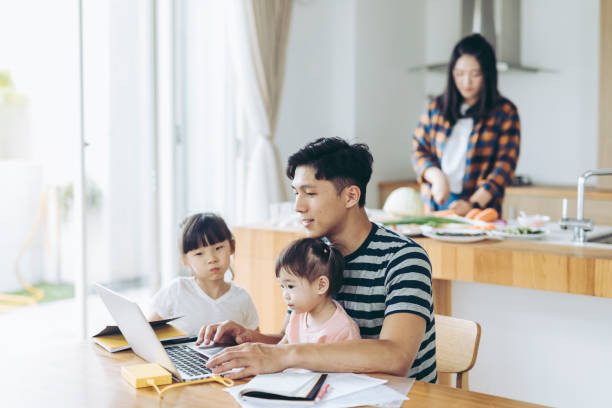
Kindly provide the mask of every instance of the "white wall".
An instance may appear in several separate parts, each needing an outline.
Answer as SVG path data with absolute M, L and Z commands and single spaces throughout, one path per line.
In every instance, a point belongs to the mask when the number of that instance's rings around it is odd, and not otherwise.
M 459 2 L 448 0 L 374 2 L 362 0 L 329 2 L 316 0 L 295 2 L 289 45 L 285 86 L 279 117 L 278 142 L 283 160 L 306 143 L 322 136 L 355 137 L 371 146 L 375 160 L 375 172 L 368 191 L 368 206 L 376 205 L 376 181 L 412 178 L 410 136 L 424 107 L 425 94 L 442 90 L 444 78 L 435 74 L 409 73 L 408 67 L 447 60 L 459 33 Z M 554 406 L 611 406 L 612 398 L 605 390 L 609 382 L 603 369 L 612 363 L 609 347 L 612 342 L 612 300 L 606 299 L 486 285 L 456 282 L 453 291 L 453 315 L 480 321 L 483 329 L 480 353 L 470 378 L 471 390 Z M 501 90 L 519 106 L 523 128 L 522 151 L 518 172 L 529 175 L 539 183 L 573 184 L 580 172 L 596 163 L 597 122 L 598 0 L 578 2 L 543 0 L 523 1 L 523 64 L 555 69 L 556 73 L 504 74 L 500 77 Z
M 411 162 L 411 135 L 418 121 L 418 118 L 424 107 L 424 86 L 422 74 L 407 71 L 411 67 L 423 64 L 425 44 L 422 40 L 425 27 L 422 17 L 424 13 L 424 2 L 418 1 L 389 0 L 382 3 L 363 0 L 357 2 L 356 63 L 355 99 L 356 106 L 355 117 L 357 141 L 368 143 L 374 156 L 373 174 L 367 193 L 367 206 L 378 207 L 377 182 L 384 180 L 410 179 L 415 177 Z
M 612 300 L 603 298 L 462 282 L 453 282 L 452 312 L 454 316 L 477 321 L 483 327 L 478 358 L 475 366 L 470 373 L 470 390 L 556 407 L 612 407 L 612 395 L 609 391 L 610 380 L 608 367 L 612 366 L 612 323 Z
M 521 152 L 516 173 L 530 176 L 535 183 L 575 185 L 580 174 L 597 166 L 598 119 L 599 11 L 599 0 L 580 1 L 529 0 L 522 2 L 521 41 L 522 63 L 527 66 L 543 68 L 554 71 L 534 73 L 512 72 L 499 73 L 499 90 L 517 105 L 521 121 Z M 432 0 L 427 3 L 426 16 L 427 26 L 432 28 L 427 31 L 427 63 L 433 63 L 448 60 L 455 42 L 449 34 L 454 32 L 457 39 L 460 34 L 460 3 L 449 0 Z M 437 94 L 443 91 L 445 84 L 445 75 L 440 73 L 429 73 L 426 77 L 426 93 Z M 448 30 L 439 30 L 442 25 Z
M 354 48 L 356 3 L 351 0 L 342 0 L 331 2 L 316 0 L 294 3 L 288 46 L 285 80 L 279 113 L 276 139 L 281 155 L 283 166 L 290 155 L 306 144 L 318 138 L 337 136 L 349 139 L 354 138 L 355 128 L 354 114 L 355 98 L 354 92 L 355 64 L 355 53 Z
M 502 77 L 501 90 L 516 102 L 520 110 L 522 129 L 521 155 L 517 171 L 531 176 L 538 183 L 575 184 L 580 173 L 597 167 L 598 119 L 599 32 L 599 0 L 573 1 L 531 0 L 523 2 L 522 56 L 524 64 L 554 69 L 556 73 L 531 75 L 516 74 Z M 542 162 L 543 155 L 547 160 Z
M 424 106 L 422 73 L 408 73 L 408 68 L 423 63 L 424 47 L 422 41 L 424 26 L 422 17 L 424 2 L 391 0 L 381 3 L 362 0 L 344 0 L 329 2 L 315 0 L 307 2 L 295 2 L 289 41 L 285 82 L 278 122 L 277 141 L 284 164 L 290 154 L 319 137 L 337 136 L 366 143 L 370 146 L 374 157 L 374 173 L 367 192 L 367 206 L 377 206 L 378 201 L 376 184 L 381 180 L 414 178 L 414 174 L 410 161 L 410 135 Z

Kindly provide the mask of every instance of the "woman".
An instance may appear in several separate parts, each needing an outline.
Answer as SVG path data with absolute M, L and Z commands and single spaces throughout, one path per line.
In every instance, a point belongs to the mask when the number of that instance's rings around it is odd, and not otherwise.
M 462 39 L 454 48 L 448 70 L 447 85 L 445 92 L 430 103 L 413 135 L 413 167 L 422 186 L 421 191 L 431 211 L 450 209 L 463 216 L 473 208 L 495 208 L 501 215 L 501 206 L 505 189 L 512 179 L 519 155 L 520 122 L 517 109 L 512 102 L 500 95 L 497 86 L 496 58 L 493 48 L 480 34 L 473 34 Z

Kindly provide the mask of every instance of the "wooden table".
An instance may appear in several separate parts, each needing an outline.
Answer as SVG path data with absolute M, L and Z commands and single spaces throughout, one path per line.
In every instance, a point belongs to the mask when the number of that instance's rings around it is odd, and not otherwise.
M 41 339 L 41 347 L 35 350 L 16 348 L 2 351 L 0 374 L 2 407 L 38 407 L 42 406 L 81 407 L 162 407 L 167 406 L 196 407 L 238 407 L 237 402 L 216 383 L 194 385 L 171 390 L 164 394 L 164 399 L 160 401 L 152 388 L 133 389 L 120 375 L 121 366 L 144 362 L 130 351 L 110 354 L 98 346 L 87 342 L 70 342 L 59 345 L 47 345 Z M 460 390 L 441 385 L 434 385 L 417 381 L 408 395 L 410 399 L 403 404 L 402 408 L 419 407 L 534 407 L 538 405 L 472 392 Z M 374 375 L 389 380 L 388 385 L 396 389 L 407 382 L 404 378 L 385 375 Z

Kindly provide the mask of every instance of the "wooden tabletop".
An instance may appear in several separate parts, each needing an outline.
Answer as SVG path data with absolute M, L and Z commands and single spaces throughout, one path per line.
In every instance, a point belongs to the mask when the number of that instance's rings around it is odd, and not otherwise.
M 164 394 L 164 399 L 160 401 L 152 388 L 133 389 L 120 375 L 120 370 L 123 365 L 139 364 L 144 362 L 130 351 L 108 353 L 97 345 L 86 342 L 65 342 L 60 345 L 52 345 L 41 340 L 40 348 L 34 349 L 16 347 L 2 352 L 0 375 L 2 387 L 2 406 L 32 407 L 49 406 L 74 407 L 124 407 L 128 406 L 149 407 L 175 406 L 188 407 L 238 407 L 237 402 L 216 383 L 193 385 L 171 390 Z M 434 385 L 417 381 L 408 395 L 410 399 L 403 404 L 402 408 L 419 407 L 536 407 L 536 405 L 479 393 L 464 391 L 440 385 Z M 408 381 L 404 378 L 385 375 L 374 375 L 389 380 L 387 385 L 399 390 Z
M 607 260 L 612 260 L 612 247 L 601 245 L 568 245 L 548 243 L 542 240 L 516 240 L 512 239 L 502 240 L 496 240 L 490 239 L 469 243 L 463 243 L 447 242 L 419 236 L 413 239 L 423 246 L 431 248 L 463 248 L 478 249 L 496 252 L 517 252 L 550 255 L 562 255 L 577 258 L 585 258 Z

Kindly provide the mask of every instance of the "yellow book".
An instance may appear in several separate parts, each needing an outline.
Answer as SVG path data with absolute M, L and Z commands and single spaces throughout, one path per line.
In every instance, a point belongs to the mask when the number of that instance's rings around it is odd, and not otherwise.
M 123 336 L 117 326 L 108 326 L 93 336 L 93 341 L 105 349 L 110 352 L 115 352 L 130 349 L 130 347 L 127 341 Z M 173 318 L 149 322 L 158 338 L 164 344 L 168 344 L 196 340 L 190 337 L 184 332 L 168 323 L 169 322 L 178 318 L 178 317 Z

